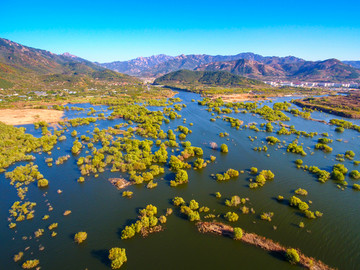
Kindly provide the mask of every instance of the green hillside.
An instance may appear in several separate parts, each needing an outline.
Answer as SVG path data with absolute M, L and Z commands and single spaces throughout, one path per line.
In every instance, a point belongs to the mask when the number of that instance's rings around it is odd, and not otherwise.
M 223 87 L 249 88 L 256 87 L 262 87 L 266 85 L 262 82 L 254 79 L 251 79 L 236 75 L 223 71 L 200 71 L 180 70 L 178 71 L 172 72 L 165 75 L 156 79 L 154 83 L 161 85 L 176 86 L 180 85 L 199 86 L 205 86 L 214 87 L 218 86 Z
M 116 85 L 123 84 L 140 84 L 139 80 L 133 77 L 106 69 L 84 59 L 76 57 L 70 57 L 66 55 L 58 55 L 47 51 L 24 46 L 20 44 L 4 39 L 0 38 L 0 88 L 9 89 L 49 90 L 54 89 L 69 88 L 82 89 L 101 86 L 111 83 Z

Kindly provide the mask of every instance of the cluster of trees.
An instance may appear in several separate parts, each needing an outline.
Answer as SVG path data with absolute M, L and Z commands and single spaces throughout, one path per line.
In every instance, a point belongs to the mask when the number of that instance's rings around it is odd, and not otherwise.
M 23 221 L 26 219 L 32 219 L 34 216 L 34 212 L 36 212 L 32 209 L 36 206 L 36 203 L 27 201 L 28 202 L 15 201 L 17 202 L 14 202 L 9 211 L 12 218 L 13 218 L 18 222 Z
M 323 151 L 324 152 L 329 153 L 333 151 L 333 148 L 332 148 L 326 144 L 322 143 L 318 143 L 315 145 L 315 149 L 318 149 Z
M 295 196 L 292 196 L 290 199 L 290 206 L 294 207 L 298 209 L 302 212 L 303 212 L 306 217 L 310 219 L 314 219 L 317 217 L 321 217 L 322 215 L 322 213 L 318 211 L 313 212 L 309 210 L 309 205 L 305 202 L 303 201 L 299 198 Z
M 171 180 L 170 183 L 171 186 L 175 186 L 189 182 L 188 181 L 188 175 L 186 171 L 181 169 L 177 171 L 175 175 L 175 180 Z
M 282 111 L 270 108 L 270 107 L 266 105 L 262 107 L 251 111 L 253 113 L 259 114 L 262 118 L 268 121 L 290 121 L 290 118 L 283 113 Z
M 22 266 L 23 269 L 31 269 L 37 267 L 40 263 L 40 261 L 36 259 L 32 260 L 28 260 L 23 263 Z
M 274 144 L 280 143 L 280 140 L 277 138 L 273 136 L 270 136 L 266 137 L 266 139 L 267 143 L 271 145 L 276 145 Z
M 345 158 L 350 159 L 348 160 L 353 160 L 355 156 L 355 153 L 351 150 L 349 150 L 345 152 Z
M 289 127 L 289 129 L 282 125 L 284 124 L 278 123 L 282 126 L 281 127 L 277 132 L 278 135 L 289 135 L 294 134 L 298 136 L 303 135 L 301 136 L 313 138 L 315 136 L 319 134 L 316 132 L 309 132 L 296 130 L 294 126 L 293 125 Z
M 68 120 L 66 123 L 60 123 L 66 126 L 68 124 L 73 127 L 81 126 L 84 125 L 88 125 L 92 123 L 96 122 L 97 119 L 93 117 L 90 117 L 86 118 L 76 118 Z
M 353 179 L 357 180 L 360 179 L 360 172 L 357 170 L 352 170 L 349 174 L 349 176 Z
M 58 158 L 55 162 L 56 165 L 58 165 L 62 164 L 69 159 L 70 159 L 70 155 L 65 155 L 67 156 L 62 156 Z
M 295 194 L 305 196 L 309 195 L 308 194 L 308 193 L 305 189 L 299 188 L 296 190 L 295 189 Z
M 347 129 L 353 129 L 359 132 L 360 132 L 360 126 L 358 125 L 353 124 L 352 122 L 341 119 L 332 119 L 328 122 L 331 124 L 342 128 L 342 130 Z
M 207 166 L 207 162 L 203 159 L 201 158 L 197 158 L 194 163 L 193 165 L 194 169 L 201 169 Z
M 223 118 L 223 120 L 230 123 L 231 127 L 238 129 L 240 128 L 240 127 L 243 123 L 244 122 L 236 118 L 231 117 L 227 117 L 227 116 Z M 224 136 L 226 136 L 225 133 Z M 221 138 L 221 135 L 220 136 Z
M 34 163 L 30 163 L 24 166 L 20 166 L 16 167 L 13 171 L 5 173 L 5 177 L 10 179 L 10 184 L 14 186 L 17 190 L 17 194 L 20 199 L 24 201 L 28 189 L 28 185 L 33 182 L 37 181 L 37 187 L 42 188 L 47 187 L 49 182 L 38 170 L 38 166 L 33 164 Z M 33 212 L 29 212 L 26 217 L 29 219 L 33 217 Z M 18 218 L 20 221 L 25 219 L 25 216 L 21 215 Z
M 19 253 L 15 254 L 13 258 L 14 262 L 18 262 L 19 261 L 23 258 L 24 254 L 24 253 L 20 251 Z
M 132 191 L 123 191 L 122 194 L 123 197 L 132 197 L 133 193 Z
M 293 142 L 289 144 L 287 148 L 287 152 L 289 152 L 297 154 L 302 154 L 300 155 L 305 156 L 307 155 L 305 151 L 303 149 L 302 145 L 298 145 L 298 141 L 296 140 L 293 141 Z
M 239 176 L 239 171 L 229 168 L 231 169 L 228 169 L 225 173 L 221 174 L 216 174 L 216 180 L 219 181 L 226 181 L 230 179 L 230 178 L 234 178 Z
M 227 212 L 224 216 L 225 219 L 231 222 L 235 222 L 237 221 L 239 217 L 238 214 L 237 214 L 234 212 Z
M 187 159 L 191 157 L 198 156 L 202 156 L 203 154 L 203 149 L 199 147 L 193 147 L 190 142 L 186 142 L 182 144 L 185 149 L 181 152 L 181 156 L 183 159 Z
M 292 115 L 297 116 L 299 116 L 305 119 L 310 119 L 311 117 L 311 113 L 307 111 L 301 111 L 297 109 L 292 109 L 289 111 Z
M 136 233 L 144 233 L 145 231 L 150 232 L 150 229 L 158 225 L 158 222 L 165 223 L 166 221 L 166 217 L 164 216 L 157 217 L 157 207 L 150 204 L 144 208 L 139 210 L 139 215 L 140 213 L 139 219 L 134 223 L 130 225 L 125 227 L 122 231 L 122 234 L 121 239 L 128 239 L 134 237 Z
M 245 204 L 247 200 L 246 198 L 240 198 L 239 196 L 235 195 L 233 196 L 232 196 L 230 200 L 226 199 L 225 201 L 225 205 L 228 206 L 232 207 L 236 207 L 240 204 Z
M 260 216 L 261 219 L 264 220 L 271 222 L 272 218 L 274 215 L 274 213 L 272 212 L 263 212 Z
M 331 173 L 331 178 L 334 180 L 339 181 L 343 181 L 345 180 L 345 176 L 348 171 L 348 169 L 342 164 L 335 164 Z
M 52 230 L 58 227 L 58 223 L 53 223 L 49 225 L 48 228 L 50 230 Z
M 76 139 L 73 143 L 73 145 L 71 149 L 71 152 L 75 155 L 79 154 L 82 148 L 82 146 L 81 142 L 80 142 L 77 140 Z
M 208 212 L 209 210 L 209 208 L 205 207 L 199 207 L 199 203 L 193 199 L 193 200 L 190 201 L 188 205 L 187 206 L 185 200 L 181 197 L 174 197 L 172 201 L 174 205 L 175 206 L 180 207 L 180 212 L 186 216 L 187 216 L 188 220 L 191 221 L 196 221 L 200 220 L 200 213 L 198 212 Z
M 109 250 L 109 254 L 108 257 L 111 261 L 111 268 L 114 269 L 118 269 L 126 262 L 127 262 L 126 250 L 123 248 L 114 247 Z
M 318 179 L 319 182 L 324 183 L 328 180 L 330 179 L 330 173 L 328 171 L 319 169 L 317 166 L 313 166 L 307 167 L 309 166 L 305 165 L 304 168 L 309 170 L 310 173 L 317 175 Z
M 12 164 L 19 161 L 29 161 L 35 159 L 32 155 L 28 154 L 32 152 L 36 152 L 41 150 L 47 152 L 51 151 L 57 142 L 57 135 L 45 135 L 39 138 L 37 138 L 29 134 L 25 133 L 25 127 L 18 128 L 4 124 L 5 123 L 0 122 L 0 172 L 2 172 L 8 167 Z
M 251 182 L 249 185 L 250 188 L 255 188 L 262 187 L 264 184 L 265 186 L 266 181 L 273 180 L 275 176 L 273 172 L 269 170 L 263 170 L 256 176 L 255 181 L 256 182 Z M 257 172 L 257 169 L 255 168 L 253 169 L 252 167 L 252 171 Z M 255 173 L 251 172 L 254 174 L 257 174 Z

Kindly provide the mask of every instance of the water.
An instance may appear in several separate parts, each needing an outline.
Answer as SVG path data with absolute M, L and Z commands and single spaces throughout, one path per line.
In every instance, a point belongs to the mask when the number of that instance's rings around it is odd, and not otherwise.
M 241 216 L 234 225 L 277 241 L 286 246 L 298 248 L 305 254 L 321 260 L 331 266 L 341 269 L 357 269 L 360 262 L 358 247 L 360 240 L 359 214 L 360 193 L 348 188 L 341 192 L 332 180 L 321 185 L 314 176 L 295 167 L 294 161 L 300 157 L 308 165 L 315 165 L 322 169 L 330 170 L 333 164 L 340 163 L 335 160 L 336 155 L 352 149 L 356 154 L 355 160 L 360 160 L 359 133 L 353 130 L 346 130 L 341 134 L 333 132 L 335 127 L 289 115 L 291 121 L 285 124 L 293 124 L 297 130 L 327 132 L 334 141 L 330 146 L 335 150 L 328 154 L 313 149 L 318 137 L 299 139 L 308 155 L 304 157 L 286 153 L 286 149 L 268 145 L 268 152 L 256 152 L 251 148 L 265 145 L 266 136 L 273 135 L 289 143 L 297 136 L 277 135 L 245 129 L 239 130 L 231 128 L 229 123 L 219 119 L 210 123 L 211 114 L 190 99 L 200 100 L 200 95 L 181 91 L 178 95 L 187 106 L 180 113 L 182 117 L 162 126 L 163 130 L 174 129 L 179 125 L 186 125 L 194 132 L 186 137 L 194 145 L 204 148 L 204 159 L 212 155 L 217 157 L 216 162 L 199 171 L 189 170 L 189 184 L 175 188 L 169 186 L 169 181 L 173 176 L 170 172 L 157 178 L 158 188 L 148 189 L 143 186 L 132 186 L 127 189 L 134 192 L 133 198 L 127 199 L 107 181 L 108 178 L 121 176 L 120 172 L 112 173 L 108 170 L 97 177 L 85 177 L 86 181 L 83 185 L 75 182 L 80 175 L 74 157 L 59 166 L 48 167 L 45 162 L 46 153 L 35 156 L 39 170 L 50 182 L 48 190 L 39 190 L 34 183 L 30 185 L 27 198 L 37 203 L 34 220 L 19 222 L 16 230 L 9 230 L 7 220 L 9 208 L 17 198 L 15 189 L 4 176 L 0 174 L 0 228 L 1 244 L 0 269 L 21 269 L 21 264 L 11 261 L 14 254 L 29 247 L 24 259 L 39 259 L 42 269 L 109 269 L 108 250 L 113 247 L 126 248 L 128 261 L 121 269 L 231 269 L 238 267 L 249 269 L 295 269 L 296 267 L 261 249 L 223 237 L 198 233 L 193 223 L 186 220 L 175 211 L 168 219 L 165 230 L 145 238 L 138 236 L 128 240 L 121 240 L 121 230 L 137 218 L 138 210 L 150 203 L 155 204 L 162 215 L 167 208 L 172 206 L 170 202 L 173 197 L 180 196 L 188 201 L 194 198 L 202 205 L 207 206 L 217 214 L 235 211 Z M 288 200 L 299 187 L 306 189 L 310 194 L 300 199 L 313 201 L 309 209 L 324 212 L 323 217 L 313 220 L 306 219 L 295 209 L 274 199 L 280 194 Z M 247 171 L 253 166 L 259 169 L 271 169 L 275 175 L 275 180 L 258 189 L 249 189 L 248 185 L 250 176 Z M 248 206 L 253 207 L 257 213 L 245 215 L 239 213 L 238 209 L 224 206 L 224 200 L 234 195 L 249 198 Z M 69 134 L 75 129 L 70 127 L 66 134 L 67 140 L 58 143 L 52 152 L 53 158 L 69 154 L 74 139 Z M 223 173 L 229 168 L 246 171 L 236 179 L 223 183 L 216 182 L 210 174 Z M 243 120 L 245 124 L 251 122 L 266 123 L 254 114 L 233 114 L 227 115 Z M 229 147 L 229 154 L 223 154 L 210 148 L 209 142 L 226 143 Z M 80 245 L 74 244 L 73 237 L 77 231 L 85 231 L 89 234 L 86 242 Z M 101 120 L 96 122 L 100 129 L 122 123 L 122 119 L 112 120 Z M 30 236 L 39 228 L 45 228 L 45 234 L 38 239 L 22 240 L 22 236 Z M 78 135 L 88 135 L 87 130 L 93 131 L 95 124 L 77 127 Z M 314 111 L 312 118 L 327 120 L 338 117 Z M 58 221 L 57 237 L 51 238 L 47 226 Z M 271 223 L 259 219 L 261 212 L 275 212 Z M 64 116 L 71 118 L 86 116 L 86 112 L 67 111 Z M 87 103 L 76 107 L 106 109 L 106 106 L 92 106 Z M 350 170 L 359 169 L 347 160 L 343 164 Z M 41 136 L 30 124 L 26 130 L 36 136 Z M 217 136 L 221 132 L 229 132 L 229 140 Z M 63 212 L 68 209 L 72 211 L 71 215 L 64 217 Z M 218 191 L 223 195 L 217 200 L 213 194 Z M 305 223 L 305 228 L 299 229 L 298 225 L 301 220 Z M 50 214 L 49 220 L 41 220 L 44 214 Z M 9 167 L 10 171 L 17 166 L 26 163 L 22 162 Z M 47 201 L 55 210 L 48 212 Z M 357 181 L 346 178 L 350 186 Z M 258 137 L 252 143 L 247 136 Z M 284 101 L 292 98 L 280 98 L 274 101 Z M 46 248 L 39 252 L 39 244 Z M 56 193 L 58 189 L 64 190 L 62 194 Z M 187 118 L 187 123 L 183 124 L 183 118 Z M 86 156 L 84 149 L 81 155 Z

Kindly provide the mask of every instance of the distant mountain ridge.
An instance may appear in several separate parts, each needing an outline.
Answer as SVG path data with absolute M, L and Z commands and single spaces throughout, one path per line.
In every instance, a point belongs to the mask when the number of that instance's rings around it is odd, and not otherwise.
M 358 61 L 341 61 L 344 63 L 353 67 L 360 69 L 360 60 Z
M 360 70 L 356 69 L 360 66 L 360 61 L 346 61 L 342 62 L 335 59 L 330 59 L 322 61 L 307 61 L 303 59 L 292 56 L 283 57 L 271 56 L 263 56 L 248 52 L 235 55 L 219 55 L 213 56 L 204 54 L 200 55 L 180 55 L 175 57 L 162 55 L 135 59 L 130 61 L 116 62 L 101 64 L 102 66 L 135 76 L 152 77 L 158 77 L 171 72 L 184 69 L 203 71 L 226 71 L 234 74 L 262 80 L 275 80 L 279 79 L 286 80 L 293 80 L 321 82 L 360 81 Z M 151 65 L 146 63 L 151 61 Z M 156 63 L 153 59 L 157 59 Z M 118 63 L 122 63 L 120 67 Z
M 346 81 L 355 81 L 360 79 L 360 70 L 348 65 L 347 65 L 336 59 L 330 59 L 323 61 L 318 61 L 314 62 L 310 61 L 306 61 L 288 62 L 272 60 L 273 61 L 267 61 L 268 64 L 266 64 L 252 60 L 240 59 L 242 60 L 223 62 L 217 62 L 204 65 L 198 67 L 194 70 L 217 71 L 227 71 L 234 74 L 262 80 L 268 80 L 285 79 L 290 80 L 313 81 L 333 82 Z
M 108 81 L 128 82 L 139 82 L 139 80 L 128 75 L 118 73 L 100 66 L 87 60 L 71 55 L 67 53 L 60 55 L 44 50 L 28 47 L 6 39 L 0 38 L 0 88 L 20 87 L 21 88 L 45 88 L 50 86 L 55 87 L 68 86 L 85 87 L 90 84 Z
M 158 55 L 149 57 L 139 58 L 127 61 L 120 61 L 108 63 L 98 64 L 102 66 L 116 71 L 135 76 L 142 76 L 157 77 L 173 71 L 184 69 L 193 70 L 202 65 L 214 62 L 226 61 L 230 61 L 242 59 L 253 60 L 268 63 L 275 62 L 286 63 L 301 62 L 305 60 L 291 56 L 285 57 L 266 57 L 248 52 L 246 53 L 242 53 L 235 55 L 215 55 L 215 56 L 203 54 L 182 55 L 176 56 Z M 146 64 L 147 61 L 151 62 L 151 66 Z M 152 61 L 156 58 L 156 62 Z
M 153 67 L 164 62 L 174 59 L 175 57 L 162 54 L 158 55 L 156 55 L 148 57 L 138 57 L 138 58 L 127 61 L 117 61 L 109 63 L 96 63 L 101 66 L 112 70 L 130 75 L 140 75 L 143 71 Z

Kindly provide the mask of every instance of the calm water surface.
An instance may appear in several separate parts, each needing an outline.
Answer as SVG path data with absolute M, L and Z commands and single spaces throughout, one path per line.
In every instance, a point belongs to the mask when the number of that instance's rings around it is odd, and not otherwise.
M 162 126 L 162 130 L 175 129 L 178 125 L 186 125 L 194 132 L 186 137 L 194 145 L 204 148 L 204 159 L 212 155 L 217 157 L 216 162 L 199 171 L 188 170 L 189 184 L 176 188 L 170 187 L 169 182 L 174 176 L 170 171 L 157 178 L 158 187 L 150 190 L 143 186 L 132 186 L 127 189 L 134 192 L 133 198 L 127 199 L 106 180 L 111 177 L 121 177 L 121 173 L 107 170 L 96 178 L 89 176 L 84 184 L 76 183 L 80 174 L 75 157 L 58 166 L 48 167 L 44 161 L 48 154 L 36 155 L 36 160 L 39 170 L 50 183 L 46 191 L 38 189 L 34 183 L 28 187 L 27 199 L 37 203 L 34 220 L 19 222 L 16 230 L 9 230 L 7 221 L 9 207 L 17 200 L 16 190 L 1 173 L 0 178 L 0 230 L 1 244 L 0 269 L 21 269 L 21 265 L 11 261 L 14 254 L 29 247 L 24 259 L 39 259 L 42 269 L 110 269 L 107 257 L 109 249 L 116 246 L 126 248 L 128 262 L 120 269 L 235 269 L 295 269 L 298 268 L 258 248 L 226 238 L 198 233 L 193 223 L 189 222 L 175 212 L 168 219 L 165 230 L 145 238 L 137 236 L 129 240 L 121 240 L 121 230 L 137 218 L 138 210 L 150 203 L 156 205 L 160 213 L 165 213 L 166 208 L 171 207 L 171 199 L 175 196 L 181 196 L 187 201 L 194 198 L 202 205 L 208 206 L 218 214 L 240 210 L 224 206 L 224 200 L 234 195 L 251 199 L 247 206 L 255 208 L 256 214 L 241 215 L 234 225 L 267 237 L 286 245 L 300 249 L 307 255 L 322 260 L 328 265 L 342 269 L 359 269 L 360 259 L 359 245 L 360 241 L 360 193 L 350 189 L 355 180 L 346 179 L 350 187 L 341 191 L 331 179 L 325 184 L 319 183 L 313 175 L 295 168 L 294 161 L 301 157 L 306 165 L 315 165 L 322 169 L 331 170 L 332 165 L 338 163 L 335 159 L 336 155 L 352 149 L 356 154 L 355 160 L 360 160 L 359 141 L 360 133 L 350 129 L 341 134 L 333 132 L 335 127 L 289 115 L 291 121 L 285 124 L 295 125 L 296 130 L 321 133 L 326 131 L 334 141 L 330 146 L 335 150 L 328 154 L 313 149 L 319 136 L 312 138 L 299 137 L 308 155 L 304 157 L 286 153 L 286 148 L 269 147 L 268 152 L 256 152 L 252 148 L 265 145 L 266 136 L 273 135 L 289 143 L 297 136 L 279 135 L 245 129 L 239 130 L 231 128 L 229 123 L 218 119 L 214 122 L 209 121 L 213 116 L 191 99 L 200 100 L 200 95 L 181 91 L 178 95 L 187 106 L 180 113 L 183 117 Z M 324 212 L 323 217 L 315 220 L 307 220 L 296 210 L 283 203 L 277 202 L 275 198 L 280 194 L 289 199 L 300 186 L 310 192 L 306 199 L 313 201 L 309 209 Z M 247 171 L 253 166 L 274 171 L 275 180 L 267 183 L 261 188 L 253 190 L 248 187 L 250 176 Z M 52 151 L 53 159 L 69 154 L 74 139 L 70 135 L 74 128 L 65 133 L 67 140 L 58 143 Z M 239 178 L 222 183 L 216 182 L 210 175 L 224 172 L 229 168 L 246 171 Z M 234 113 L 227 115 L 243 120 L 245 124 L 253 122 L 266 123 L 258 116 Z M 226 143 L 229 147 L 229 154 L 223 154 L 210 148 L 209 142 Z M 83 245 L 74 244 L 73 237 L 77 231 L 86 231 L 89 237 Z M 100 129 L 122 123 L 122 119 L 112 120 L 100 120 L 96 122 Z M 31 236 L 39 228 L 45 228 L 45 234 L 38 239 L 21 240 L 23 236 Z M 270 211 L 275 213 L 272 222 L 260 221 L 259 214 Z M 57 237 L 51 238 L 47 226 L 58 221 Z M 314 111 L 312 118 L 326 120 L 338 117 Z M 89 135 L 86 131 L 95 129 L 93 124 L 75 128 L 80 135 Z M 71 118 L 86 116 L 86 112 L 67 111 L 64 116 Z M 77 104 L 73 106 L 106 110 L 107 106 L 92 106 L 88 104 Z M 360 169 L 347 159 L 344 164 L 349 170 Z M 26 131 L 36 136 L 42 135 L 29 124 Z M 228 138 L 219 138 L 220 131 L 231 134 Z M 219 201 L 213 195 L 218 191 L 224 196 Z M 66 217 L 61 214 L 69 208 L 73 213 Z M 304 230 L 298 227 L 300 220 L 306 224 Z M 9 167 L 9 171 L 26 162 L 22 162 Z M 55 210 L 49 213 L 47 203 L 51 204 Z M 49 220 L 41 220 L 44 214 L 50 214 Z M 258 137 L 252 143 L 247 136 Z M 280 98 L 274 101 L 284 101 L 292 98 Z M 39 245 L 46 247 L 43 251 L 39 251 Z M 56 193 L 57 189 L 63 190 L 62 194 Z M 86 156 L 84 149 L 79 156 Z M 279 126 L 273 125 L 276 131 Z M 183 124 L 183 118 L 188 120 Z M 271 102 L 264 103 L 271 106 Z

